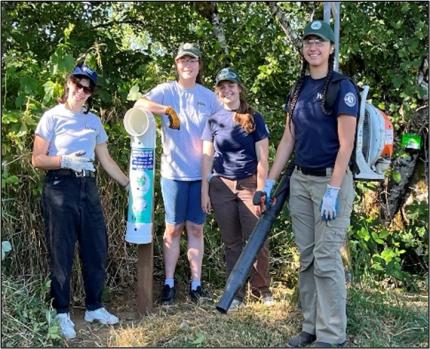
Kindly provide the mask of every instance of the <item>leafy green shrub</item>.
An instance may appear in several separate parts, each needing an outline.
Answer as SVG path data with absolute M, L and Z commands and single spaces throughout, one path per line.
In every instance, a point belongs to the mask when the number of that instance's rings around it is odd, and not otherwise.
M 359 278 L 389 281 L 399 287 L 405 287 L 410 290 L 419 290 L 419 283 L 428 272 L 428 205 L 426 201 L 421 201 L 406 205 L 404 211 L 410 223 L 403 229 L 388 227 L 380 222 L 379 218 L 364 214 L 353 214 L 351 218 L 351 224 L 349 238 L 349 244 L 353 257 L 353 263 L 354 275 Z
M 58 345 L 62 341 L 60 335 L 59 326 L 54 320 L 55 312 L 51 306 L 48 309 L 46 300 L 49 293 L 50 281 L 39 277 L 17 277 L 3 274 L 2 287 L 2 347 L 45 347 Z

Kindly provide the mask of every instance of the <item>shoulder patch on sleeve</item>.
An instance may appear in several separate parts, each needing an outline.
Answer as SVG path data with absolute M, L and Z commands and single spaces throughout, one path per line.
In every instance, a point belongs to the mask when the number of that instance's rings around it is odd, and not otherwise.
M 349 92 L 344 96 L 344 100 L 345 104 L 349 107 L 354 107 L 356 105 L 357 101 L 357 99 L 353 92 Z

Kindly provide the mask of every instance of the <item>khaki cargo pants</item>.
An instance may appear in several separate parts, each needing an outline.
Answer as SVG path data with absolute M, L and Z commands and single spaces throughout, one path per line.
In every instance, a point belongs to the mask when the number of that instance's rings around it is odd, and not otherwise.
M 304 317 L 302 330 L 316 335 L 318 341 L 330 343 L 343 343 L 346 339 L 346 291 L 344 269 L 340 253 L 340 249 L 345 239 L 346 231 L 349 225 L 353 202 L 355 194 L 352 175 L 349 169 L 344 177 L 339 196 L 339 209 L 335 220 L 326 222 L 321 219 L 320 210 L 320 204 L 331 175 L 331 170 L 327 169 L 327 176 L 320 176 L 304 175 L 300 170 L 295 169 L 291 178 L 289 208 L 295 240 L 300 253 L 300 272 L 299 279 L 300 301 Z

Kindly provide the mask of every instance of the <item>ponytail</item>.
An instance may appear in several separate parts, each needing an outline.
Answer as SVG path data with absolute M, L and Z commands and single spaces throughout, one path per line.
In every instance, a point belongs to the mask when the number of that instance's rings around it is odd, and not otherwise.
M 328 66 L 328 73 L 325 80 L 323 90 L 323 96 L 320 102 L 321 104 L 321 108 L 324 114 L 327 115 L 331 114 L 332 110 L 327 110 L 326 107 L 326 102 L 328 90 L 328 88 L 333 77 L 334 65 L 334 58 L 335 54 L 331 53 L 329 57 Z
M 294 87 L 294 89 L 291 95 L 290 96 L 287 106 L 288 107 L 287 112 L 288 124 L 291 131 L 291 124 L 295 107 L 300 93 L 304 82 L 307 70 L 309 65 L 307 61 L 303 58 L 303 62 L 301 72 L 301 74 Z

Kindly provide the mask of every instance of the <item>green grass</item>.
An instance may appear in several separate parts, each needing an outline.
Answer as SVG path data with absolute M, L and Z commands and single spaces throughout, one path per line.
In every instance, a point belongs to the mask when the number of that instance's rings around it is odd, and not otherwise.
M 429 318 L 428 311 L 428 298 L 427 294 L 409 294 L 405 293 L 400 290 L 392 290 L 382 291 L 363 288 L 353 288 L 349 290 L 349 297 L 347 310 L 348 318 L 348 332 L 352 339 L 353 345 L 359 347 L 428 347 L 428 322 Z
M 269 308 L 253 302 L 237 312 L 226 315 L 217 313 L 213 305 L 197 306 L 190 303 L 179 303 L 169 308 L 156 308 L 154 314 L 130 325 L 126 324 L 111 331 L 107 346 L 190 347 L 284 347 L 289 337 L 300 330 L 302 318 L 300 311 L 295 305 L 291 304 L 292 290 L 279 288 L 275 292 L 275 297 L 278 301 L 275 306 Z M 347 310 L 348 314 L 348 347 L 428 347 L 428 295 L 407 294 L 399 290 L 380 291 L 356 285 L 349 289 Z
M 58 328 L 49 321 L 50 317 L 44 297 L 47 293 L 47 281 L 34 278 L 29 282 L 7 278 L 3 280 L 2 311 L 2 346 L 15 347 L 42 347 L 59 345 L 70 347 L 284 347 L 289 337 L 301 330 L 302 314 L 292 300 L 295 298 L 293 290 L 279 285 L 273 289 L 276 304 L 270 308 L 252 301 L 236 312 L 221 315 L 215 308 L 214 303 L 195 305 L 184 296 L 185 292 L 180 292 L 176 304 L 165 308 L 155 305 L 152 313 L 142 318 L 137 317 L 134 292 L 128 291 L 122 295 L 114 293 L 107 308 L 119 316 L 122 322 L 115 327 L 84 323 L 83 318 L 84 307 L 75 307 L 72 311 L 72 319 L 76 322 L 77 338 L 68 342 L 57 339 Z M 383 290 L 383 285 L 379 288 L 356 284 L 349 288 L 347 305 L 348 323 L 348 347 L 428 347 L 428 292 L 410 294 L 398 289 Z M 215 300 L 220 298 L 222 290 L 214 290 Z

